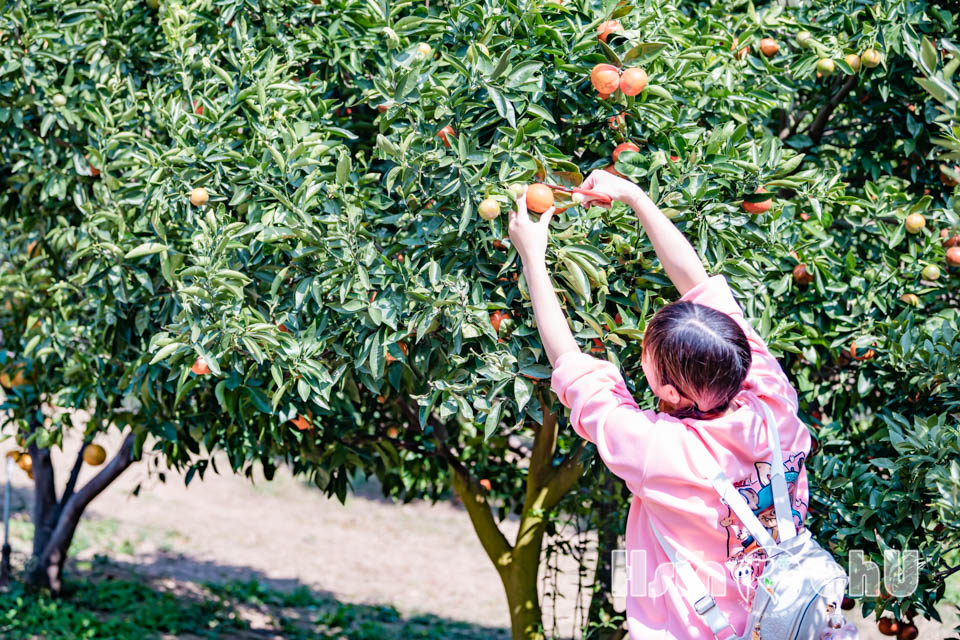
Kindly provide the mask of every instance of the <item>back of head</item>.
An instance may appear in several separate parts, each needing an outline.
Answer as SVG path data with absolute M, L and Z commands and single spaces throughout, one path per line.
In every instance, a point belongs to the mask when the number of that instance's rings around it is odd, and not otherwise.
M 657 312 L 648 324 L 644 335 L 643 346 L 661 384 L 672 384 L 682 396 L 693 402 L 695 406 L 672 413 L 678 417 L 700 417 L 725 410 L 740 390 L 751 364 L 751 351 L 746 335 L 737 323 L 727 315 L 710 307 L 690 302 L 680 301 L 666 306 Z

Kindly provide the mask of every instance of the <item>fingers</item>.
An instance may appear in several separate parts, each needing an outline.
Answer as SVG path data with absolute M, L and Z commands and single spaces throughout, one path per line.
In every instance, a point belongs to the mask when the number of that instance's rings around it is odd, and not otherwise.
M 525 185 L 523 191 L 521 195 L 516 201 L 516 206 L 518 214 L 522 214 L 526 215 L 527 213 L 526 196 L 527 188 Z
M 602 170 L 593 170 L 580 186 L 584 189 L 595 190 L 597 182 L 598 174 L 600 174 Z
M 556 210 L 556 207 L 551 207 L 541 214 L 540 220 L 536 223 L 546 227 L 548 226 Z

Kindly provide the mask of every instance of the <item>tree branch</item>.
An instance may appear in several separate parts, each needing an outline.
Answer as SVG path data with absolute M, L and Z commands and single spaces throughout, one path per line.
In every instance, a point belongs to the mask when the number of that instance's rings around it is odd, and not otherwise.
M 453 487 L 467 510 L 479 539 L 487 554 L 499 572 L 506 570 L 510 564 L 511 546 L 497 525 L 484 491 L 479 484 L 462 466 L 458 469 L 450 464 L 449 470 Z
M 131 432 L 126 437 L 119 451 L 103 469 L 82 488 L 74 493 L 64 505 L 54 530 L 41 555 L 39 567 L 46 567 L 50 587 L 55 593 L 60 591 L 60 572 L 81 515 L 88 504 L 128 468 L 133 461 L 132 452 L 136 436 Z
M 558 422 L 557 415 L 551 411 L 549 406 L 544 399 L 545 394 L 542 390 L 538 390 L 537 395 L 543 414 L 543 424 L 536 430 L 530 460 L 524 504 L 524 511 L 533 503 L 542 488 L 549 483 L 553 474 L 552 462 L 556 447 L 558 435 Z
M 55 511 L 54 522 L 58 521 L 64 505 L 67 503 L 74 493 L 79 474 L 82 468 L 84 461 L 83 455 L 87 444 L 85 441 L 78 454 L 72 469 L 67 483 L 61 498 Z
M 52 534 L 55 522 L 52 517 L 57 503 L 55 489 L 55 480 L 49 448 L 39 448 L 34 437 L 28 447 L 34 480 L 34 507 L 32 515 L 35 529 L 34 534 L 33 558 L 39 557 Z M 29 431 L 31 437 L 41 425 L 36 416 L 38 409 L 30 412 L 28 417 Z
M 547 495 L 544 500 L 543 509 L 552 509 L 572 487 L 576 484 L 583 472 L 583 466 L 579 459 L 586 446 L 586 440 L 582 440 L 578 446 L 557 469 L 546 486 Z
M 827 103 L 822 106 L 807 131 L 814 144 L 818 144 L 822 138 L 824 130 L 831 116 L 836 108 L 853 89 L 857 84 L 860 77 L 856 74 L 852 74 L 830 99 Z M 864 77 L 870 74 L 871 69 L 864 70 Z

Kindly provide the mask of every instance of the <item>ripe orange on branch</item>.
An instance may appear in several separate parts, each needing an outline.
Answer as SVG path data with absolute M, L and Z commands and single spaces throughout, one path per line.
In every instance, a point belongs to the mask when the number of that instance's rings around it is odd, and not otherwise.
M 453 127 L 449 125 L 446 125 L 439 131 L 437 135 L 442 141 L 445 146 L 449 148 L 451 145 L 450 137 L 455 137 L 456 133 Z
M 949 265 L 955 267 L 960 266 L 960 247 L 955 246 L 950 248 L 946 252 L 946 260 Z
M 313 427 L 312 420 L 312 416 L 306 416 L 298 415 L 297 418 L 291 421 L 298 430 L 303 431 L 311 430 Z
M 206 362 L 203 358 L 198 357 L 195 361 L 191 368 L 192 372 L 197 375 L 205 375 L 210 373 L 210 370 Z
M 542 213 L 554 205 L 554 195 L 552 189 L 541 183 L 536 183 L 529 186 L 526 193 L 526 203 L 528 210 L 537 213 Z
M 861 67 L 861 62 L 859 56 L 852 53 L 845 56 L 844 60 L 851 68 L 855 73 L 860 71 Z
M 804 287 L 810 285 L 814 280 L 814 275 L 809 272 L 805 264 L 802 263 L 795 266 L 792 273 L 794 282 L 799 286 Z
M 914 234 L 918 233 L 925 227 L 926 223 L 924 216 L 918 213 L 914 213 L 907 216 L 905 220 L 905 227 L 907 232 Z
M 772 38 L 767 37 L 762 39 L 760 42 L 760 51 L 768 58 L 775 56 L 779 50 L 779 44 Z
M 190 199 L 191 204 L 198 207 L 206 204 L 209 199 L 209 195 L 206 189 L 202 187 L 198 187 L 191 190 Z
M 84 462 L 91 466 L 98 466 L 104 463 L 106 459 L 106 452 L 100 445 L 94 444 L 89 444 L 84 447 L 83 454 L 82 453 Z
M 620 85 L 620 76 L 619 71 L 615 66 L 605 63 L 601 63 L 594 66 L 591 72 L 591 82 L 594 88 L 601 94 L 611 94 L 617 91 Z
M 486 220 L 492 220 L 498 217 L 500 213 L 500 205 L 498 201 L 492 198 L 485 198 L 479 205 L 478 210 L 480 217 Z
M 760 214 L 769 210 L 772 205 L 772 199 L 768 199 L 760 202 L 755 202 L 743 201 L 742 206 L 745 211 L 752 214 Z M 756 193 L 767 193 L 766 189 L 761 186 L 757 188 Z
M 616 162 L 621 152 L 628 151 L 639 152 L 640 148 L 632 142 L 626 142 L 618 145 L 614 150 L 612 155 L 614 163 Z
M 598 39 L 606 43 L 608 36 L 615 32 L 623 32 L 623 28 L 619 21 L 615 20 L 609 20 L 600 24 L 597 29 Z
M 620 77 L 619 84 L 620 89 L 626 96 L 634 96 L 640 93 L 647 87 L 648 81 L 647 73 L 641 68 L 634 67 L 626 69 Z
M 864 51 L 860 57 L 860 61 L 863 66 L 867 68 L 874 68 L 881 63 L 881 56 L 877 51 L 871 48 Z

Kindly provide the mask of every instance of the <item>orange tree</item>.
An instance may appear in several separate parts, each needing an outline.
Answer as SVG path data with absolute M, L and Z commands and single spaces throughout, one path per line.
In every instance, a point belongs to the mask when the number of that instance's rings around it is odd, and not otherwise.
M 934 614 L 946 571 L 940 552 L 956 533 L 956 483 L 948 463 L 956 437 L 956 273 L 947 269 L 938 230 L 957 225 L 951 197 L 931 164 L 924 89 L 905 76 L 904 36 L 920 30 L 936 38 L 952 28 L 952 16 L 925 3 L 901 1 L 865 8 L 851 1 L 781 10 L 778 3 L 505 4 L 259 3 L 160 0 L 157 6 L 20 3 L 2 18 L 3 217 L 4 366 L 28 374 L 6 400 L 33 456 L 41 460 L 71 424 L 39 420 L 40 401 L 95 411 L 86 438 L 113 424 L 132 433 L 114 468 L 121 470 L 151 433 L 163 459 L 203 475 L 215 449 L 225 449 L 234 471 L 286 462 L 328 492 L 345 496 L 352 471 L 376 473 L 390 496 L 437 496 L 449 485 L 458 493 L 505 587 L 515 638 L 544 635 L 537 581 L 543 540 L 561 511 L 575 512 L 583 500 L 609 513 L 623 505 L 601 473 L 583 473 L 596 457 L 564 427 L 502 218 L 482 219 L 481 202 L 490 197 L 507 209 L 509 184 L 535 181 L 577 183 L 588 170 L 610 166 L 616 145 L 632 141 L 614 169 L 640 182 L 691 237 L 712 270 L 726 274 L 752 318 L 793 377 L 822 451 L 814 456 L 813 524 L 838 554 L 861 547 L 877 558 L 885 546 L 921 548 L 926 562 L 919 592 L 902 602 L 869 598 L 863 605 Z M 641 394 L 638 339 L 651 312 L 675 296 L 643 235 L 627 211 L 571 208 L 558 218 L 549 257 L 575 333 L 593 353 L 622 365 Z M 600 98 L 589 81 L 596 64 L 644 68 L 648 86 Z M 72 497 L 52 495 L 52 472 L 37 484 L 38 502 L 61 514 Z M 511 512 L 521 519 L 518 536 L 508 541 L 497 522 Z M 903 222 L 910 212 L 926 215 L 926 229 L 907 236 Z M 875 48 L 879 65 L 856 70 L 852 57 Z M 33 560 L 49 577 L 49 540 Z M 923 161 L 904 170 L 899 161 L 916 153 Z M 924 266 L 940 266 L 939 278 L 920 277 Z

